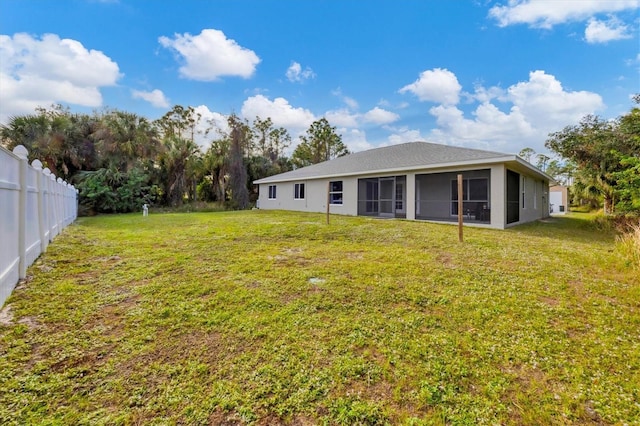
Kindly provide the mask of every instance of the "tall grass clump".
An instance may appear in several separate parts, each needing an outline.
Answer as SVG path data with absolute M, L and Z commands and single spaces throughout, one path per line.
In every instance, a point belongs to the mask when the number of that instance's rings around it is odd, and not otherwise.
M 627 231 L 623 233 L 616 238 L 618 247 L 622 254 L 627 259 L 627 263 L 640 270 L 640 223 L 637 225 L 630 225 Z

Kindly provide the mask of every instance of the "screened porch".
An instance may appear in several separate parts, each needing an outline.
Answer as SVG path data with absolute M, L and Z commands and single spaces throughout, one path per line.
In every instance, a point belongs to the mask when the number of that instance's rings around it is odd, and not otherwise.
M 423 174 L 416 175 L 416 219 L 443 221 L 457 221 L 458 209 L 458 204 L 461 200 L 463 207 L 463 221 L 473 223 L 491 223 L 490 176 L 490 169 L 463 171 L 463 190 L 461 196 L 458 192 L 457 176 L 458 172 Z
M 358 215 L 363 216 L 369 216 L 395 218 L 406 218 L 406 176 L 389 176 L 382 177 L 358 179 Z

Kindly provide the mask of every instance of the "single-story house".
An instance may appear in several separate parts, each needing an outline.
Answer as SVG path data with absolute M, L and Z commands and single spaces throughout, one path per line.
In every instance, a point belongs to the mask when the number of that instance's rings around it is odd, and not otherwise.
M 330 214 L 338 214 L 446 222 L 457 222 L 458 202 L 462 198 L 465 223 L 500 229 L 544 218 L 549 216 L 549 176 L 516 155 L 423 142 L 412 142 L 363 151 L 254 181 L 259 187 L 258 208 L 314 212 L 326 212 L 328 202 Z M 460 198 L 458 193 L 457 174 L 462 174 L 464 187 Z
M 560 185 L 551 185 L 549 189 L 550 214 L 556 214 L 563 215 L 567 213 L 569 204 L 568 187 Z

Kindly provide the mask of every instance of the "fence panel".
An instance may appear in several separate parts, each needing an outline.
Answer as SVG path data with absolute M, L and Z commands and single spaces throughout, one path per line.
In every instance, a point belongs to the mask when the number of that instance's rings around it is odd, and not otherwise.
M 37 170 L 33 167 L 27 167 L 26 185 L 27 184 L 25 219 L 25 246 L 26 266 L 31 265 L 41 253 L 41 248 L 39 226 L 38 220 L 39 215 L 38 196 L 39 189 L 37 186 L 37 175 L 42 172 Z
M 47 167 L 43 170 L 41 161 L 35 159 L 30 166 L 27 160 L 27 150 L 19 145 L 11 153 L 0 146 L 0 306 L 2 306 L 20 279 L 26 278 L 26 270 L 45 250 L 54 237 L 77 218 L 77 191 L 73 186 L 54 176 Z
M 19 279 L 19 264 L 20 258 L 18 246 L 19 234 L 18 230 L 19 216 L 19 205 L 20 187 L 19 182 L 20 162 L 18 158 L 4 149 L 0 149 L 0 213 L 1 217 L 0 226 L 0 305 L 4 302 Z

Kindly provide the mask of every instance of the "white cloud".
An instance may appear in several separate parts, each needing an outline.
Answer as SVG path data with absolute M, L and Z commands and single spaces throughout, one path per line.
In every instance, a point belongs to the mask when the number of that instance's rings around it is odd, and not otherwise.
M 500 27 L 517 24 L 527 24 L 532 27 L 550 29 L 555 25 L 571 21 L 584 21 L 596 14 L 603 13 L 610 13 L 640 8 L 638 0 L 558 0 L 551 2 L 547 0 L 510 0 L 506 6 L 497 5 L 490 9 L 489 16 L 497 20 Z
M 358 102 L 352 98 L 347 96 L 343 94 L 341 88 L 337 88 L 331 92 L 333 96 L 339 97 L 347 106 L 349 108 L 352 110 L 356 110 L 360 107 L 359 106 Z
M 508 97 L 534 125 L 545 123 L 552 126 L 552 130 L 561 128 L 569 124 L 578 122 L 583 116 L 603 108 L 604 106 L 601 96 L 595 93 L 584 91 L 575 91 L 569 92 L 565 91 L 561 84 L 554 76 L 539 70 L 530 73 L 528 82 L 522 82 L 512 86 L 508 90 Z
M 607 21 L 600 21 L 592 17 L 589 21 L 585 31 L 585 38 L 588 43 L 606 43 L 614 40 L 627 39 L 632 37 L 627 26 L 623 24 L 616 18 L 612 18 Z
M 461 87 L 454 73 L 446 69 L 434 68 L 436 69 L 423 71 L 415 82 L 400 89 L 399 93 L 411 92 L 418 97 L 420 101 L 430 101 L 444 104 L 453 105 L 458 104 Z
M 498 86 L 494 86 L 487 88 L 483 87 L 481 84 L 476 84 L 474 87 L 474 93 L 472 94 L 465 93 L 465 96 L 471 99 L 482 103 L 491 101 L 494 99 L 501 101 L 506 101 L 506 91 Z
M 354 110 L 358 109 L 359 105 L 357 101 L 352 98 L 345 96 L 343 99 L 343 100 L 347 106 L 353 110 Z
M 292 82 L 302 82 L 309 79 L 315 78 L 316 74 L 310 69 L 312 68 L 306 67 L 303 71 L 301 65 L 297 62 L 294 61 L 288 69 L 287 68 L 286 75 L 287 79 Z
M 477 107 L 473 113 L 475 119 L 465 119 L 463 112 L 454 106 L 438 106 L 430 108 L 430 113 L 436 117 L 438 128 L 432 134 L 440 141 L 450 144 L 463 143 L 468 146 L 469 142 L 488 141 L 502 146 L 512 141 L 528 140 L 532 134 L 531 126 L 518 108 L 514 107 L 509 113 L 504 113 L 491 103 L 483 103 Z
M 234 40 L 228 39 L 222 31 L 211 29 L 203 29 L 200 34 L 194 36 L 188 33 L 182 34 L 175 34 L 173 39 L 163 36 L 159 37 L 158 41 L 164 47 L 176 51 L 185 63 L 179 69 L 181 76 L 187 78 L 202 81 L 214 81 L 223 76 L 236 76 L 247 78 L 252 76 L 260 59 L 252 50 L 242 47 Z
M 357 152 L 367 150 L 374 147 L 367 141 L 366 133 L 364 131 L 357 129 L 337 129 L 338 133 L 342 135 L 342 141 L 348 148 L 352 152 Z
M 295 137 L 297 132 L 304 132 L 316 118 L 309 110 L 302 108 L 296 108 L 290 105 L 288 101 L 281 97 L 276 98 L 272 101 L 263 95 L 256 95 L 246 99 L 243 104 L 241 111 L 242 116 L 249 120 L 253 120 L 257 116 L 263 119 L 270 117 L 275 127 L 283 127 L 287 129 L 291 132 L 292 137 Z
M 363 118 L 365 122 L 369 122 L 377 124 L 389 124 L 397 121 L 400 117 L 399 115 L 390 111 L 377 107 L 376 107 L 364 114 Z
M 358 126 L 358 121 L 359 115 L 351 113 L 349 109 L 340 109 L 326 112 L 324 115 L 329 122 L 332 126 L 345 127 L 354 128 Z
M 66 103 L 92 107 L 102 106 L 101 87 L 113 86 L 121 76 L 118 65 L 102 52 L 95 50 L 88 50 L 80 42 L 69 39 L 60 39 L 56 34 L 44 34 L 40 40 L 22 32 L 12 36 L 0 35 L 0 79 L 2 86 L 0 93 L 0 122 L 5 122 L 9 116 L 33 113 L 35 108 L 39 106 L 47 107 L 55 103 Z
M 211 141 L 221 136 L 229 133 L 228 121 L 226 116 L 220 113 L 212 111 L 205 105 L 194 107 L 194 113 L 201 118 L 196 126 L 196 131 L 195 140 L 205 151 L 210 145 Z
M 407 128 L 409 127 L 396 127 L 386 126 L 385 128 L 392 133 L 388 138 L 389 144 L 394 145 L 408 142 L 423 141 L 427 140 L 421 134 L 420 130 L 412 129 Z
M 166 108 L 170 105 L 169 101 L 161 90 L 155 89 L 156 90 L 148 91 L 133 90 L 131 91 L 133 99 L 140 99 L 144 100 L 148 102 L 153 106 L 159 108 Z
M 544 152 L 544 143 L 549 133 L 563 128 L 567 125 L 576 123 L 584 116 L 603 108 L 602 98 L 594 93 L 583 91 L 566 91 L 555 77 L 542 71 L 532 71 L 527 82 L 520 82 L 509 87 L 506 91 L 504 100 L 512 105 L 506 113 L 502 111 L 489 101 L 483 102 L 472 112 L 473 118 L 466 118 L 463 111 L 452 105 L 440 105 L 431 108 L 429 112 L 435 117 L 438 127 L 431 132 L 430 140 L 451 144 L 457 144 L 464 142 L 466 146 L 473 146 L 486 149 L 501 150 L 508 152 L 517 152 L 528 145 L 538 152 Z
M 324 116 L 329 122 L 332 125 L 339 127 L 354 129 L 358 127 L 361 122 L 371 123 L 379 125 L 392 123 L 396 121 L 400 118 L 398 114 L 388 111 L 378 107 L 374 107 L 373 109 L 364 114 L 355 113 L 350 110 L 352 109 L 345 108 L 327 111 Z

